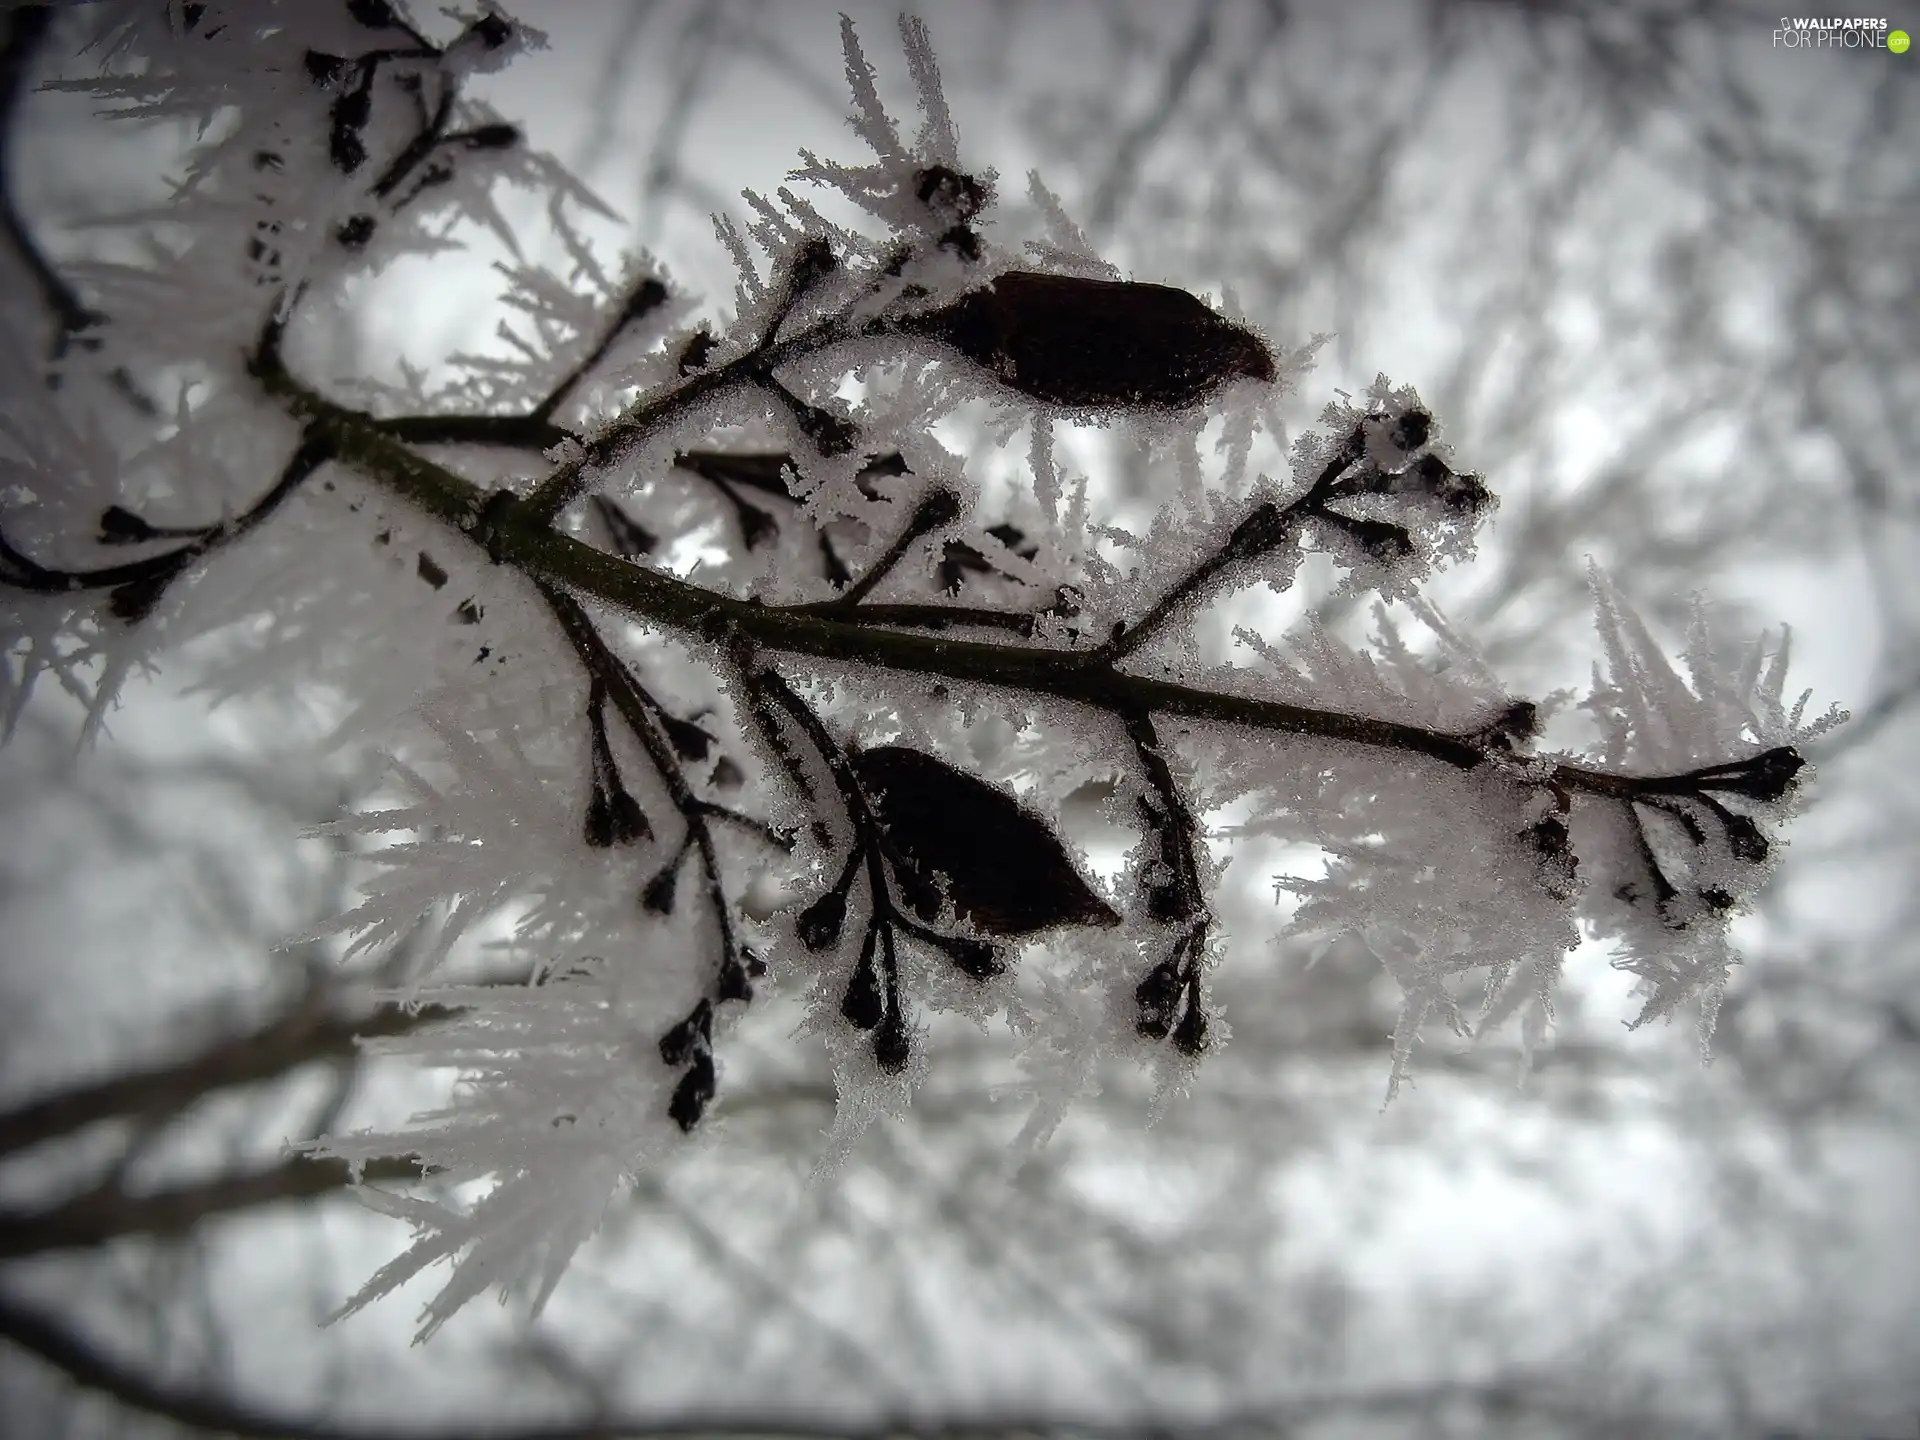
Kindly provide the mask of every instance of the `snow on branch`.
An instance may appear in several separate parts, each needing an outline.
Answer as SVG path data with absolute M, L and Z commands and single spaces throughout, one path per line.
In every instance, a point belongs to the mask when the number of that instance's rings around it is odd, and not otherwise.
M 378 844 L 360 904 L 335 922 L 351 957 L 390 952 L 431 916 L 437 936 L 388 1003 L 434 1010 L 378 1047 L 462 1074 L 448 1104 L 390 1133 L 331 1136 L 316 1152 L 352 1163 L 417 1155 L 440 1199 L 365 1189 L 419 1238 L 346 1306 L 355 1310 L 442 1258 L 454 1263 L 422 1335 L 496 1285 L 541 1302 L 638 1170 L 727 1122 L 727 1032 L 773 986 L 802 997 L 842 1090 L 831 1159 L 938 1064 L 926 1016 L 1005 1017 L 1023 1050 L 1037 1141 L 1110 1054 L 1134 1057 L 1177 1089 L 1228 1039 L 1210 981 L 1223 953 L 1211 816 L 1320 848 L 1323 874 L 1284 880 L 1299 941 L 1362 940 L 1404 995 L 1384 1059 L 1393 1093 L 1429 1023 L 1465 1030 L 1464 977 L 1484 983 L 1483 1026 L 1520 1012 L 1527 1045 L 1544 1043 L 1556 984 L 1585 922 L 1644 988 L 1643 1022 L 1697 1004 L 1705 1031 L 1730 974 L 1727 927 L 1766 879 L 1804 782 L 1801 746 L 1837 721 L 1785 703 L 1785 642 L 1722 661 L 1699 620 L 1678 672 L 1605 576 L 1593 575 L 1604 663 L 1585 702 L 1602 736 L 1591 756 L 1543 751 L 1538 705 L 1512 693 L 1422 591 L 1436 569 L 1469 561 L 1496 494 L 1458 461 L 1417 392 L 1381 379 L 1288 448 L 1266 417 L 1312 356 L 1188 290 L 1121 278 L 1035 177 L 1043 235 L 999 235 L 993 174 L 965 156 L 923 23 L 901 24 L 922 123 L 908 143 L 850 22 L 842 30 L 861 165 L 804 157 L 791 179 L 848 198 L 865 219 L 843 227 L 789 188 L 719 230 L 740 274 L 730 323 L 683 325 L 687 301 L 650 260 L 603 266 L 565 216 L 592 197 L 459 86 L 535 37 L 492 10 L 439 46 L 383 5 L 103 4 L 93 11 L 100 76 L 71 82 L 135 113 L 213 120 L 167 213 L 183 242 L 143 262 L 85 271 L 84 330 L 104 343 L 6 391 L 0 614 L 9 724 L 41 675 L 88 697 L 97 726 L 125 673 L 206 633 L 230 642 L 215 689 L 326 687 L 390 754 L 393 797 L 334 826 Z M 506 269 L 507 358 L 468 357 L 450 389 L 325 386 L 298 362 L 302 325 L 347 303 L 360 270 L 452 244 L 454 222 L 499 223 L 486 192 L 501 177 L 548 195 L 570 270 Z M 1365 646 L 1325 628 L 1239 628 L 1248 666 L 1203 665 L 1191 627 L 1220 597 L 1252 585 L 1284 593 L 1312 552 L 1380 602 Z M 1051 454 L 1053 424 L 1132 425 L 1165 473 L 1168 502 L 1143 537 L 1104 523 Z M 994 498 L 936 431 L 970 402 L 1033 434 L 1031 494 Z M 1064 788 L 1118 773 L 1109 817 L 1137 837 L 1118 878 L 1101 879 L 1057 820 Z M 468 941 L 527 961 L 527 986 L 463 986 L 440 969 Z M 1226 418 L 1227 475 L 1209 485 L 1201 425 Z M 125 385 L 180 384 L 178 405 L 142 418 Z M 727 553 L 692 570 L 678 550 L 698 539 Z M 96 407 L 134 408 L 109 431 Z

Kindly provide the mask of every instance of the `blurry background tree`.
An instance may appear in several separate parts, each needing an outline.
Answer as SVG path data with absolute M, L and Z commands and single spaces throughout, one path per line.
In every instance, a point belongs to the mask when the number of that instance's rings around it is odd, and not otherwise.
M 1239 947 L 1215 983 L 1235 1039 L 1152 1126 L 1146 1079 L 1120 1070 L 1011 1178 L 998 1037 L 955 1030 L 907 1123 L 876 1128 L 833 1179 L 806 1187 L 835 1095 L 823 1061 L 787 1041 L 793 1011 L 760 1014 L 733 1039 L 728 1140 L 666 1165 L 609 1219 L 536 1327 L 476 1312 L 411 1352 L 403 1300 L 316 1328 L 397 1238 L 343 1195 L 340 1163 L 285 1155 L 283 1142 L 427 1104 L 433 1080 L 356 1057 L 352 1039 L 416 1023 L 339 980 L 334 946 L 273 947 L 341 907 L 355 874 L 350 845 L 293 837 L 369 785 L 369 756 L 314 753 L 312 716 L 191 699 L 192 659 L 128 695 L 109 744 L 76 761 L 74 706 L 37 697 L 0 760 L 0 999 L 0 1338 L 6 1433 L 344 1436 L 672 1434 L 1909 1435 L 1920 1422 L 1920 1268 L 1910 1236 L 1920 1192 L 1920 922 L 1909 878 L 1920 864 L 1920 586 L 1919 435 L 1920 107 L 1907 60 L 1880 51 L 1773 49 L 1777 16 L 1737 3 L 1023 5 L 1001 0 L 934 15 L 950 100 L 975 152 L 1012 177 L 1035 164 L 1123 274 L 1229 292 L 1274 335 L 1339 334 L 1305 401 L 1386 372 L 1416 381 L 1505 502 L 1480 558 L 1440 591 L 1521 694 L 1574 683 L 1591 648 L 1581 558 L 1593 555 L 1665 622 L 1705 588 L 1742 629 L 1787 617 L 1822 637 L 1797 677 L 1857 716 L 1817 748 L 1822 792 L 1743 947 L 1707 1071 L 1685 1027 L 1625 1033 L 1625 978 L 1588 966 L 1522 1088 L 1509 1047 L 1427 1043 L 1415 1087 L 1379 1113 L 1395 995 L 1370 955 L 1276 950 L 1270 881 L 1302 858 L 1218 815 L 1215 852 L 1235 858 L 1218 906 Z M 691 293 L 725 299 L 732 279 L 704 217 L 778 181 L 801 143 L 832 153 L 844 113 L 832 13 L 815 5 L 704 2 L 521 7 L 555 44 L 480 88 L 623 211 Z M 61 266 L 124 246 L 181 136 L 105 129 L 73 97 L 33 92 L 74 60 L 72 17 L 11 9 L 1 74 L 6 290 L 35 297 L 65 335 L 86 310 Z M 376 281 L 363 328 L 334 337 L 338 372 L 484 347 L 487 250 Z M 1152 513 L 1151 479 L 1116 432 L 1081 439 L 1120 524 Z

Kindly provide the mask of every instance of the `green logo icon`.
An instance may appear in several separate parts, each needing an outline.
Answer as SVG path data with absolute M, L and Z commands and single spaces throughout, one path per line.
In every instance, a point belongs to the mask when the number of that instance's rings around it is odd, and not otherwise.
M 1908 33 L 1902 30 L 1893 30 L 1888 33 L 1886 40 L 1886 46 L 1892 53 L 1903 54 L 1907 51 L 1911 43 Z

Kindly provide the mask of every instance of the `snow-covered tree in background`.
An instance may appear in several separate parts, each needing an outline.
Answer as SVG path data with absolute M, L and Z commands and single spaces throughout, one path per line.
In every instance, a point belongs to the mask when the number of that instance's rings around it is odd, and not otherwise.
M 1541 748 L 1542 703 L 1508 693 L 1473 644 L 1422 595 L 1435 567 L 1468 561 L 1498 483 L 1464 471 L 1415 389 L 1382 379 L 1288 443 L 1274 402 L 1306 379 L 1318 339 L 1289 349 L 1227 306 L 1115 274 L 1034 176 L 1035 235 L 996 226 L 998 179 L 963 150 L 920 22 L 900 27 L 921 114 L 912 133 L 889 117 L 851 21 L 843 30 L 861 164 L 810 155 L 745 228 L 719 226 L 740 281 L 725 323 L 703 321 L 647 256 L 606 268 L 568 219 L 597 202 L 459 85 L 540 38 L 495 12 L 436 42 L 379 1 L 332 6 L 96 6 L 97 94 L 131 117 L 192 119 L 205 133 L 146 257 L 70 271 L 90 300 L 9 384 L 3 548 L 9 713 L 45 678 L 84 695 L 97 730 L 127 677 L 202 637 L 221 636 L 220 689 L 311 688 L 350 707 L 342 735 L 378 737 L 390 757 L 391 797 L 348 814 L 334 833 L 387 836 L 360 902 L 338 919 L 352 960 L 409 951 L 399 997 L 444 1017 L 378 1043 L 464 1075 L 451 1103 L 398 1131 L 330 1135 L 316 1149 L 352 1162 L 415 1154 L 442 1198 L 363 1191 L 421 1234 L 348 1308 L 453 1257 L 426 1331 L 496 1284 L 545 1300 L 627 1182 L 726 1118 L 727 1031 L 763 989 L 804 992 L 809 1043 L 827 1047 L 841 1100 L 821 1163 L 843 1157 L 876 1115 L 901 1114 L 940 1053 L 924 1018 L 941 1010 L 1013 1030 L 1040 1142 L 1115 1049 L 1177 1091 L 1230 1033 L 1209 992 L 1219 942 L 1209 816 L 1321 847 L 1323 873 L 1289 880 L 1294 934 L 1365 943 L 1401 987 L 1388 1095 L 1406 1078 L 1422 1026 L 1520 1023 L 1530 1049 L 1546 1041 L 1560 971 L 1586 925 L 1642 983 L 1642 1022 L 1696 1009 L 1704 1042 L 1734 963 L 1726 928 L 1766 877 L 1817 722 L 1786 695 L 1784 642 L 1718 651 L 1702 610 L 1677 669 L 1602 573 L 1593 574 L 1602 657 L 1584 707 L 1599 736 L 1587 755 Z M 488 194 L 502 180 L 545 192 L 567 267 L 505 267 L 506 356 L 473 356 L 448 383 L 397 388 L 313 373 L 302 330 L 395 256 L 455 245 L 457 226 L 498 221 Z M 1211 601 L 1247 585 L 1285 593 L 1311 554 L 1329 556 L 1374 623 L 1360 645 L 1326 624 L 1240 626 L 1237 664 L 1206 663 L 1190 627 Z M 1053 438 L 1059 425 L 1125 425 L 1166 500 L 1145 534 L 1108 524 Z M 1117 772 L 1106 817 L 1135 840 L 1106 881 L 1049 816 L 1064 794 Z M 525 985 L 451 983 L 436 972 L 462 938 L 490 927 Z M 941 430 L 970 405 L 1025 462 L 993 484 Z M 492 484 L 462 471 L 466 446 L 493 453 Z

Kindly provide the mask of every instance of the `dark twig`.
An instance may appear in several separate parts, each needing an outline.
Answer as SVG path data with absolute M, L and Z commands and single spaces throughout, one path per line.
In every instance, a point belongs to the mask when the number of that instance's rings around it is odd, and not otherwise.
M 1031 1440 L 1156 1440 L 1174 1433 L 1200 1440 L 1232 1440 L 1253 1434 L 1274 1434 L 1330 1416 L 1433 1416 L 1468 1405 L 1494 1416 L 1531 1415 L 1580 1429 L 1603 1423 L 1609 1433 L 1699 1434 L 1706 1431 L 1675 1432 L 1671 1416 L 1594 1411 L 1512 1380 L 1309 1393 L 1197 1422 L 1190 1415 L 1173 1422 L 1153 1417 L 1121 1422 L 1100 1421 L 1068 1412 L 1004 1411 L 930 1421 L 884 1414 L 857 1421 L 782 1412 L 615 1416 L 519 1427 L 461 1422 L 447 1429 L 355 1425 L 292 1415 L 208 1389 L 151 1378 L 38 1305 L 0 1292 L 0 1337 L 90 1390 L 188 1429 L 251 1440 Z
M 921 538 L 952 523 L 960 514 L 958 498 L 949 491 L 937 488 L 921 498 L 904 530 L 861 578 L 830 603 L 837 608 L 852 609 L 887 576 Z
M 56 325 L 50 360 L 58 363 L 72 346 L 95 351 L 101 340 L 95 332 L 106 318 L 83 302 L 70 284 L 58 273 L 22 218 L 12 188 L 12 129 L 35 60 L 56 19 L 56 6 L 27 4 L 14 7 L 0 19 L 0 231 L 26 269 Z M 150 417 L 159 410 L 122 365 L 109 372 L 112 384 L 135 410 Z M 49 384 L 57 383 L 57 374 L 49 376 Z
M 607 326 L 602 337 L 582 359 L 560 379 L 527 418 L 530 423 L 548 423 L 564 399 L 604 358 L 618 338 L 634 324 L 666 303 L 669 297 L 666 287 L 657 278 L 645 277 L 630 290 L 612 323 Z
M 1294 532 L 1301 518 L 1321 513 L 1337 479 L 1358 460 L 1363 451 L 1363 436 L 1357 428 L 1324 466 L 1314 485 L 1284 508 L 1265 501 L 1249 513 L 1219 550 L 1205 557 L 1137 621 L 1120 629 L 1096 652 L 1100 663 L 1111 664 L 1126 657 L 1150 640 L 1173 614 L 1208 586 L 1213 579 L 1231 567 L 1269 553 L 1284 543 Z
M 200 1099 L 217 1091 L 277 1078 L 303 1065 L 351 1057 L 361 1039 L 402 1034 L 451 1013 L 442 1006 L 407 1007 L 387 1003 L 358 1014 L 325 1006 L 302 1005 L 245 1034 L 227 1037 L 189 1056 L 29 1100 L 0 1116 L 0 1157 L 107 1120 L 178 1115 Z
M 345 1187 L 354 1177 L 346 1160 L 293 1156 L 253 1170 L 226 1173 L 149 1192 L 131 1194 L 111 1185 L 71 1197 L 40 1210 L 0 1212 L 0 1260 L 13 1260 L 54 1251 L 94 1247 L 116 1239 L 138 1236 L 161 1239 L 183 1236 L 205 1219 L 285 1201 L 307 1199 Z M 360 1172 L 365 1180 L 420 1180 L 425 1172 L 413 1157 L 391 1157 L 368 1162 Z
M 267 519 L 316 470 L 332 456 L 331 444 L 309 430 L 273 487 L 244 512 L 204 529 L 185 545 L 144 559 L 96 569 L 72 570 L 44 566 L 21 553 L 0 534 L 0 582 L 39 593 L 63 593 L 86 590 L 110 589 L 112 609 L 119 618 L 132 622 L 144 618 L 158 602 L 166 587 L 190 566 L 212 550 L 237 541 Z

